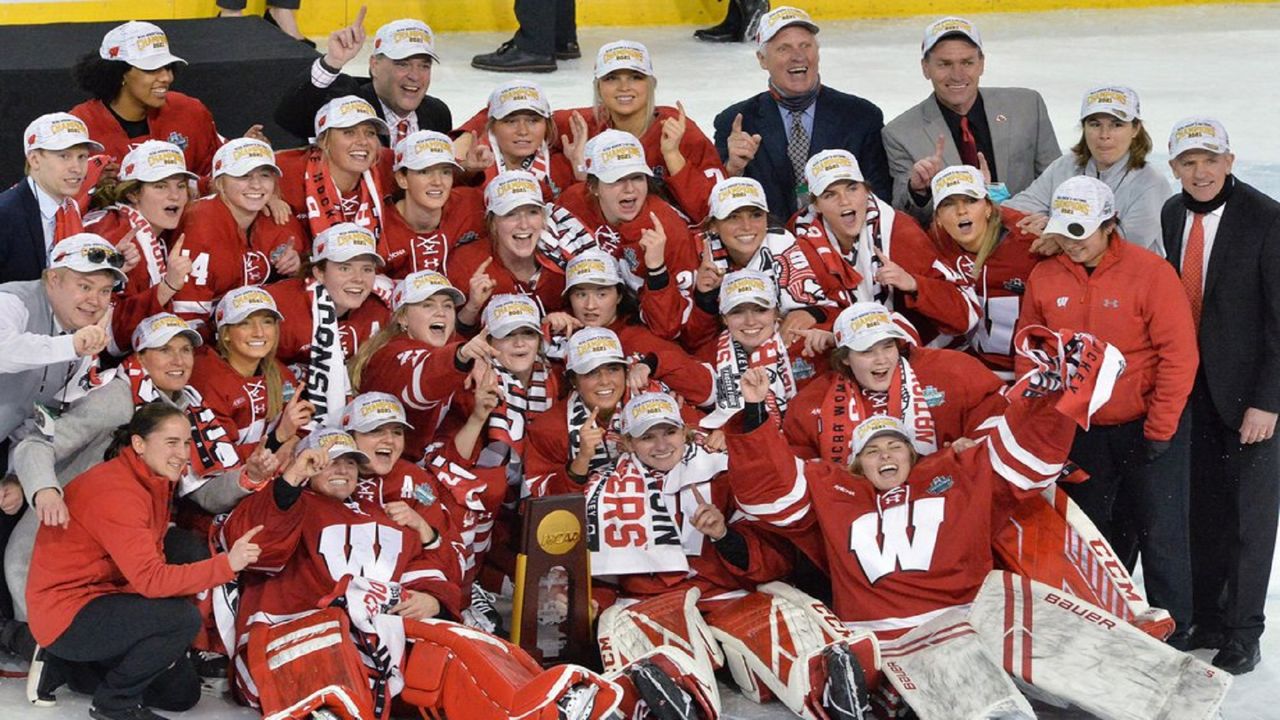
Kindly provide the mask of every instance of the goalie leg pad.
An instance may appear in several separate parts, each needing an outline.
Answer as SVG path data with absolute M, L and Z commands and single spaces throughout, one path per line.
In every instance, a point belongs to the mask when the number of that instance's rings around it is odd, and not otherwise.
M 618 670 L 658 647 L 669 646 L 677 647 L 686 655 L 703 662 L 712 670 L 724 666 L 724 657 L 710 629 L 697 606 L 702 594 L 696 587 L 681 591 L 674 591 L 626 605 L 616 604 L 604 610 L 600 616 L 597 633 L 604 670 L 610 672 Z
M 1100 717 L 1122 717 L 1147 720 L 1177 717 L 1187 719 L 1214 718 L 1232 680 L 1229 675 L 1187 654 L 1173 649 L 1099 607 L 1036 581 L 996 570 L 988 576 L 971 609 L 970 621 L 993 656 L 1004 658 L 1005 669 L 1019 681 L 1033 686 L 1036 690 L 1070 703 Z
M 619 670 L 605 676 L 622 689 L 623 697 L 619 709 L 623 716 L 635 720 L 648 720 L 654 718 L 665 720 L 714 720 L 720 716 L 719 696 L 715 676 L 705 671 L 705 667 L 674 647 L 658 647 Z
M 264 718 L 283 720 L 287 718 L 308 718 L 313 711 L 323 708 L 346 720 L 374 720 L 375 716 L 366 673 L 358 652 L 349 637 L 348 618 L 340 609 L 329 608 L 286 622 L 275 625 L 257 624 L 250 628 L 246 650 L 248 668 Z

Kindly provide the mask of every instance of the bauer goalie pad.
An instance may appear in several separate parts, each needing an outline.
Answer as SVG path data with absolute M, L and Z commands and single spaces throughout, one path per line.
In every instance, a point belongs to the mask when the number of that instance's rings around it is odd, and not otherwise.
M 1035 693 L 1065 707 L 1069 703 L 1101 718 L 1123 718 L 1127 720 L 1195 720 L 1215 718 L 1232 680 L 1230 675 L 1188 654 L 1171 648 L 1097 606 L 1033 580 L 1002 571 L 990 572 L 971 608 L 969 620 L 991 656 L 1002 659 L 1003 668 L 1021 685 L 1033 686 Z
M 774 582 L 759 586 L 759 590 L 713 611 L 706 618 L 716 639 L 720 641 L 726 662 L 735 681 L 746 696 L 759 703 L 775 696 L 796 714 L 806 718 L 825 720 L 830 716 L 824 709 L 829 657 L 823 650 L 835 643 L 844 643 L 858 666 L 865 689 L 873 687 L 878 680 L 879 650 L 873 634 L 847 629 L 823 603 L 784 583 Z
M 1110 545 L 1083 511 L 1061 489 L 1051 485 L 1042 492 L 1040 497 L 1027 499 L 1015 509 L 1008 524 L 998 533 L 993 544 L 999 567 L 1069 593 L 1101 608 L 1162 641 L 1174 630 L 1174 621 L 1166 610 L 1151 607 L 1131 576 Z
M 348 617 L 341 609 L 327 608 L 277 625 L 257 624 L 250 627 L 246 650 L 250 679 L 264 718 L 275 720 L 310 718 L 313 711 L 324 709 L 345 720 L 375 720 L 375 716 L 367 675 L 358 652 L 349 635 Z
M 478 720 L 520 719 L 525 720 L 596 720 L 607 717 L 617 709 L 621 698 L 621 691 L 615 684 L 580 666 L 567 664 L 544 670 L 521 648 L 497 637 L 456 623 L 440 620 L 415 621 L 405 620 L 406 635 L 413 643 L 405 671 L 406 686 L 401 694 L 402 700 L 420 708 L 425 717 L 467 718 Z

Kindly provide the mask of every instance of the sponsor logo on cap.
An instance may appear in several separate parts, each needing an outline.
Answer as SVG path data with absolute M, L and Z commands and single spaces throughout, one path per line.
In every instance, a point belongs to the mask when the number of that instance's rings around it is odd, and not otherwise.
M 265 159 L 274 161 L 272 154 L 266 147 L 256 144 L 246 144 L 234 149 L 232 153 L 232 162 L 238 162 L 244 158 L 255 159 Z
M 642 151 L 638 144 L 627 142 L 629 143 L 621 143 L 604 148 L 600 151 L 599 156 L 602 163 L 622 163 L 642 160 Z
M 452 147 L 449 143 L 437 138 L 429 138 L 417 141 L 414 145 L 414 153 L 418 155 L 429 154 L 437 154 L 448 153 L 452 156 Z
M 957 170 L 953 170 L 937 178 L 934 182 L 936 187 L 940 190 L 973 183 L 975 179 L 969 171 Z
M 845 170 L 853 170 L 853 164 L 848 157 L 838 154 L 822 158 L 814 162 L 812 166 L 812 171 L 814 175 Z
M 663 398 L 653 398 L 641 403 L 631 406 L 631 417 L 635 422 L 652 416 L 670 415 L 677 412 L 677 408 L 670 401 Z
M 410 27 L 396 30 L 392 37 L 392 42 L 399 43 L 426 44 L 432 43 L 432 36 L 422 28 L 418 27 Z
M 363 100 L 353 100 L 342 103 L 339 107 L 337 113 L 340 115 L 354 114 L 361 115 L 374 116 L 375 112 L 370 104 Z
M 594 354 L 602 354 L 609 353 L 622 355 L 622 348 L 616 339 L 611 337 L 593 337 L 579 341 L 575 348 L 575 352 L 579 357 Z
M 136 48 L 140 52 L 146 52 L 149 50 L 167 50 L 169 45 L 165 34 L 161 31 L 152 31 L 135 39 Z
M 645 60 L 645 54 L 637 48 L 624 46 L 610 48 L 603 55 L 601 64 L 630 63 L 644 64 Z
M 1079 198 L 1067 197 L 1054 197 L 1052 203 L 1052 211 L 1064 215 L 1076 215 L 1087 216 L 1091 215 L 1089 203 L 1085 200 Z
M 592 258 L 574 260 L 571 269 L 574 277 L 597 274 L 608 274 L 608 268 L 603 260 Z
M 362 419 L 381 416 L 399 416 L 401 411 L 397 404 L 391 400 L 383 399 L 376 399 L 372 401 L 363 403 L 359 406 L 359 412 Z
M 164 166 L 184 165 L 185 161 L 182 155 L 172 150 L 162 149 L 151 153 L 147 156 L 147 163 L 149 167 Z
M 411 281 L 412 289 L 416 290 L 433 285 L 450 287 L 448 279 L 442 274 L 435 272 L 417 273 L 411 277 Z
M 166 315 L 162 315 L 151 320 L 147 328 L 147 334 L 154 334 L 169 328 L 173 328 L 181 330 L 189 330 L 189 326 L 181 319 L 175 316 Z
M 88 135 L 88 130 L 86 125 L 79 119 L 66 118 L 53 121 L 49 126 L 49 135 L 55 135 L 64 133 L 75 134 Z M 34 135 L 30 140 L 34 142 Z
M 233 297 L 232 302 L 232 307 L 237 310 L 250 305 L 264 305 L 269 306 L 273 304 L 273 299 L 269 294 L 262 290 L 258 289 L 244 291 Z
M 717 194 L 717 201 L 721 203 L 736 199 L 761 199 L 761 194 L 758 188 L 754 184 L 746 182 L 738 182 L 722 186 Z
M 948 18 L 937 22 L 932 29 L 932 34 L 938 36 L 949 33 L 958 32 L 968 34 L 973 33 L 973 26 L 969 21 L 959 18 Z
M 1215 152 L 1221 149 L 1222 145 L 1216 142 L 1219 138 L 1216 128 L 1212 125 L 1207 123 L 1193 123 L 1178 128 L 1175 132 L 1175 137 L 1178 142 L 1194 139 L 1198 139 L 1198 145 Z
M 516 177 L 503 180 L 497 187 L 494 194 L 498 198 L 503 198 L 511 195 L 524 194 L 536 194 L 541 198 L 541 191 L 535 182 L 531 181 L 528 178 Z
M 541 94 L 537 88 L 532 86 L 516 86 L 503 90 L 499 95 L 499 104 L 518 103 L 531 103 L 535 104 L 539 103 Z
M 732 279 L 725 288 L 725 292 L 736 295 L 741 294 L 753 293 L 768 294 L 769 288 L 763 279 L 755 277 L 741 277 Z

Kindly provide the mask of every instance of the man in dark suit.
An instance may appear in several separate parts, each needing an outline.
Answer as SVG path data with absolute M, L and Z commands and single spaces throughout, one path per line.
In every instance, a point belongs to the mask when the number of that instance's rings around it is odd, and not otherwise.
M 854 154 L 872 190 L 881 198 L 890 198 L 891 183 L 881 135 L 884 114 L 870 101 L 820 85 L 819 71 L 818 27 L 803 10 L 783 5 L 763 15 L 756 36 L 758 62 L 769 73 L 769 90 L 725 109 L 715 119 L 715 144 L 729 174 L 750 176 L 764 187 L 771 215 L 784 221 L 808 200 L 803 167 L 810 156 L 825 149 L 844 149 Z
M 1183 189 L 1164 205 L 1161 221 L 1166 256 L 1180 272 L 1198 324 L 1200 366 L 1191 396 L 1192 438 L 1190 522 L 1193 578 L 1193 626 L 1187 646 L 1218 648 L 1212 664 L 1234 674 L 1250 672 L 1260 660 L 1259 640 L 1264 628 L 1264 609 L 1280 511 L 1280 456 L 1274 434 L 1280 403 L 1280 204 L 1231 175 L 1234 159 L 1224 127 L 1212 118 L 1190 118 L 1175 124 L 1169 140 L 1170 164 Z
M 300 138 L 310 138 L 313 132 L 315 114 L 328 100 L 345 95 L 356 95 L 368 101 L 390 128 L 390 135 L 381 137 L 390 147 L 417 130 L 431 130 L 446 133 L 453 129 L 450 109 L 438 98 L 427 96 L 433 63 L 439 60 L 434 48 L 434 37 L 430 28 L 421 21 L 409 19 L 395 20 L 379 28 L 375 35 L 374 52 L 369 61 L 369 79 L 359 78 L 341 74 L 342 67 L 360 53 L 366 38 L 363 22 L 365 13 L 363 6 L 353 24 L 330 33 L 326 52 L 282 97 L 273 116 L 277 124 Z

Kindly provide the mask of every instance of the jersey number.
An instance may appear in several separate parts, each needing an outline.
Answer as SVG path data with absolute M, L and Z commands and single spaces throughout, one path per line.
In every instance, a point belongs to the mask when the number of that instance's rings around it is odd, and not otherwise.
M 209 262 L 209 253 L 201 252 L 192 261 L 190 276 L 194 281 L 196 285 L 204 286 L 208 284 Z
M 881 514 L 874 512 L 864 514 L 852 523 L 850 538 L 850 550 L 856 555 L 869 582 L 874 584 L 881 577 L 897 570 L 910 571 L 928 571 L 931 565 L 939 527 L 944 519 L 944 497 L 922 499 L 888 508 Z M 909 538 L 907 527 L 909 521 L 912 529 Z

